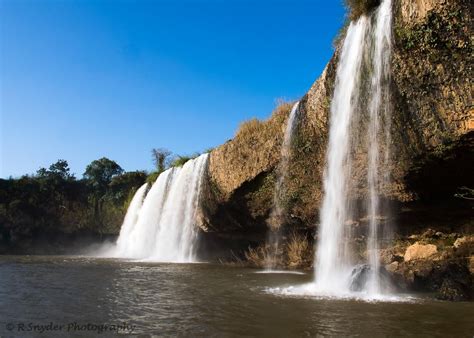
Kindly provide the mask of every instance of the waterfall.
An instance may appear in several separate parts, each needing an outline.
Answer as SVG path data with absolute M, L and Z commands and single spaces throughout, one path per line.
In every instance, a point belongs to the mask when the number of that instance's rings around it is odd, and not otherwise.
M 363 51 L 363 43 L 367 29 L 368 21 L 364 15 L 355 23 L 351 23 L 348 29 L 338 64 L 334 93 L 331 106 L 331 110 L 327 164 L 324 180 L 324 198 L 320 213 L 321 222 L 319 232 L 319 239 L 316 260 L 316 284 L 321 290 L 339 292 L 345 289 L 345 283 L 348 266 L 345 239 L 345 224 L 347 217 L 349 168 L 349 138 L 351 117 L 354 110 L 354 99 L 357 95 L 357 80 L 359 76 Z
M 367 182 L 369 192 L 367 200 L 369 224 L 367 247 L 369 268 L 360 269 L 361 274 L 370 270 L 370 281 L 362 287 L 367 292 L 380 293 L 378 248 L 379 249 L 379 224 L 378 219 L 380 214 L 379 187 L 383 180 L 380 179 L 380 142 L 387 143 L 385 160 L 388 159 L 389 128 L 385 125 L 386 137 L 381 141 L 381 119 L 385 122 L 389 117 L 389 101 L 386 87 L 389 71 L 391 24 L 391 0 L 384 0 L 377 10 L 369 17 L 363 16 L 350 24 L 342 48 L 337 69 L 335 87 L 330 112 L 329 143 L 327 153 L 327 164 L 324 176 L 324 197 L 320 213 L 320 225 L 315 267 L 316 287 L 318 291 L 333 294 L 341 294 L 349 292 L 351 288 L 351 274 L 354 270 L 354 260 L 350 246 L 351 234 L 350 228 L 354 215 L 351 206 L 351 172 L 353 161 L 351 152 L 356 146 L 358 124 L 367 123 L 367 132 L 363 137 L 367 137 Z M 365 55 L 370 56 L 368 61 L 371 80 L 367 89 L 363 86 Z M 364 110 L 368 110 L 368 119 L 361 115 Z M 369 97 L 369 106 L 363 101 L 364 97 Z
M 285 208 L 282 203 L 285 193 L 284 186 L 287 178 L 291 153 L 291 148 L 299 107 L 299 100 L 293 106 L 289 116 L 285 130 L 284 137 L 281 149 L 281 158 L 277 168 L 277 178 L 275 184 L 273 200 L 273 207 L 271 212 L 269 221 L 270 229 L 268 236 L 267 242 L 270 246 L 271 254 L 267 259 L 266 266 L 267 269 L 271 269 L 275 268 L 278 255 L 279 246 L 281 238 L 281 227 L 285 217 Z
M 369 233 L 367 246 L 367 250 L 369 258 L 369 263 L 372 269 L 371 276 L 368 287 L 370 293 L 377 294 L 381 292 L 381 286 L 379 278 L 379 239 L 380 217 L 381 212 L 379 196 L 380 196 L 380 187 L 387 186 L 389 178 L 388 170 L 381 177 L 379 168 L 383 165 L 387 168 L 390 155 L 388 145 L 390 141 L 390 121 L 389 117 L 390 109 L 390 101 L 387 83 L 387 80 L 390 76 L 391 34 L 392 19 L 391 12 L 391 1 L 384 1 L 380 6 L 376 14 L 376 23 L 374 31 L 373 64 L 372 75 L 370 85 L 370 92 L 372 94 L 369 106 L 369 115 L 370 117 L 368 139 L 368 172 L 367 176 L 369 189 Z M 381 163 L 379 154 L 380 150 L 379 140 L 381 131 L 380 120 L 382 116 L 385 127 L 385 154 L 384 159 L 385 163 Z
M 187 162 L 181 167 L 168 169 L 159 176 L 146 196 L 140 209 L 135 223 L 126 230 L 122 228 L 113 256 L 123 258 L 143 259 L 166 262 L 192 262 L 196 260 L 196 215 L 198 211 L 200 194 L 209 154 L 204 154 Z
M 137 190 L 132 199 L 129 206 L 124 219 L 121 229 L 117 244 L 120 247 L 124 245 L 124 241 L 129 235 L 136 223 L 138 219 L 139 211 L 141 210 L 148 185 L 149 184 L 145 183 Z

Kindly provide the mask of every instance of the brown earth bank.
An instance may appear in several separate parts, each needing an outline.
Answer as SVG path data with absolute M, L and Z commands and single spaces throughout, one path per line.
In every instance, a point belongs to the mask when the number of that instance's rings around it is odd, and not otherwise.
M 385 269 L 399 288 L 438 292 L 441 298 L 454 300 L 469 299 L 473 296 L 472 271 L 472 241 L 467 240 L 467 249 L 457 249 L 455 242 L 473 235 L 474 202 L 468 198 L 474 182 L 474 120 L 472 74 L 472 4 L 466 0 L 394 0 L 393 5 L 393 43 L 391 91 L 392 118 L 390 122 L 391 142 L 389 146 L 392 161 L 380 171 L 390 173 L 391 184 L 382 188 L 385 214 L 380 216 L 390 227 L 385 235 L 384 251 L 397 253 L 381 257 Z M 259 266 L 267 262 L 269 248 L 265 245 L 284 130 L 292 104 L 280 105 L 267 121 L 250 121 L 241 125 L 234 138 L 211 152 L 207 184 L 203 193 L 202 213 L 199 218 L 202 239 L 218 253 L 217 258 Z M 292 268 L 310 268 L 313 261 L 315 240 L 319 221 L 318 213 L 323 194 L 322 185 L 328 135 L 329 112 L 341 40 L 323 73 L 301 100 L 283 201 L 286 215 L 282 232 L 283 244 L 280 249 L 279 265 Z M 354 205 L 360 205 L 367 194 L 366 171 L 366 154 L 353 149 L 354 164 L 352 198 Z M 360 214 L 357 218 L 348 222 L 354 233 L 354 249 L 362 259 L 365 254 L 362 244 L 367 231 L 367 215 Z M 417 242 L 421 245 L 435 245 L 437 254 L 405 261 L 405 251 Z

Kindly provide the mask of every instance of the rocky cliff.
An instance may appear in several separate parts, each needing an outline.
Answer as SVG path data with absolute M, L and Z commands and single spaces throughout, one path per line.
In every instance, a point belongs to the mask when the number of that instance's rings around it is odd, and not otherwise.
M 474 232 L 472 201 L 454 198 L 460 187 L 474 187 L 474 123 L 472 72 L 473 7 L 469 0 L 394 0 L 393 9 L 394 13 L 391 91 L 392 115 L 390 126 L 392 138 L 389 146 L 392 160 L 384 170 L 390 173 L 392 183 L 382 190 L 386 203 L 391 206 L 390 221 L 396 225 L 395 238 L 403 239 L 411 235 L 424 233 L 429 228 L 460 235 Z M 209 183 L 205 190 L 201 226 L 206 235 L 232 242 L 231 247 L 238 249 L 263 242 L 272 205 L 276 173 L 285 126 L 292 104 L 281 105 L 267 121 L 250 121 L 242 125 L 235 138 L 212 151 L 208 171 Z M 301 100 L 288 177 L 285 186 L 286 229 L 305 234 L 311 241 L 317 233 L 319 208 L 322 197 L 322 181 L 325 164 L 330 105 L 335 79 L 339 47 L 322 74 Z M 354 149 L 355 168 L 353 174 L 354 188 L 351 193 L 355 203 L 367 192 L 364 154 Z M 364 215 L 350 224 L 363 234 Z
M 391 167 L 393 186 L 386 189 L 385 195 L 394 201 L 403 202 L 420 200 L 425 193 L 435 190 L 440 194 L 453 196 L 459 186 L 472 186 L 473 152 L 474 112 L 472 104 L 472 7 L 468 1 L 401 0 L 394 3 L 394 42 L 392 66 L 393 71 L 392 154 L 394 160 Z M 267 121 L 251 121 L 244 124 L 234 139 L 215 149 L 211 154 L 209 172 L 213 195 L 216 205 L 209 210 L 209 219 L 214 220 L 206 225 L 211 229 L 226 230 L 263 226 L 271 207 L 274 172 L 279 160 L 284 128 L 291 104 L 280 106 Z M 328 127 L 329 107 L 332 95 L 338 55 L 337 51 L 320 77 L 301 100 L 301 114 L 294 143 L 287 189 L 288 207 L 292 218 L 308 226 L 317 223 L 317 213 L 322 194 L 321 179 L 324 167 Z M 439 181 L 435 187 L 425 182 L 424 170 L 429 171 L 432 180 Z M 364 193 L 364 179 L 360 179 L 360 194 Z M 218 213 L 223 217 L 213 217 L 213 213 Z M 453 155 L 456 163 L 449 163 Z M 440 162 L 434 166 L 433 161 Z M 362 172 L 355 175 L 363 176 Z

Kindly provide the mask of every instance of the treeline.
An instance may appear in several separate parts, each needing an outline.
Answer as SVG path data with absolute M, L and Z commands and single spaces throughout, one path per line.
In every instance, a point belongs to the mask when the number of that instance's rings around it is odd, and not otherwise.
M 118 233 L 129 202 L 137 188 L 147 180 L 147 173 L 143 171 L 126 172 L 115 162 L 105 157 L 91 162 L 87 167 L 81 180 L 71 174 L 67 161 L 59 160 L 48 168 L 40 168 L 35 175 L 25 175 L 19 178 L 0 179 L 0 233 L 2 242 L 14 243 L 25 238 L 35 238 L 50 234 L 73 234 L 104 235 Z

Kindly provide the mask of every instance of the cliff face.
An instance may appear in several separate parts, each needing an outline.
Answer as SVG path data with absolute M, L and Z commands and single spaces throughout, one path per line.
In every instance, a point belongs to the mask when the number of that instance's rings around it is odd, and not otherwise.
M 391 145 L 392 161 L 390 167 L 393 185 L 384 188 L 383 194 L 395 207 L 396 213 L 401 212 L 403 204 L 431 201 L 435 198 L 451 199 L 459 186 L 474 186 L 474 112 L 472 102 L 472 7 L 468 0 L 394 0 L 393 10 L 394 16 L 391 92 L 392 98 Z M 266 222 L 271 211 L 276 173 L 284 131 L 291 105 L 285 105 L 276 111 L 269 120 L 261 122 L 252 121 L 243 126 L 234 139 L 211 152 L 209 168 L 209 184 L 206 188 L 201 226 L 207 232 L 245 237 L 261 241 L 267 229 Z M 338 55 L 337 51 L 320 77 L 301 100 L 288 177 L 285 186 L 286 195 L 284 203 L 288 216 L 285 221 L 294 228 L 312 230 L 318 225 L 318 212 L 322 197 L 322 178 L 325 165 L 330 103 L 332 98 Z M 363 153 L 359 159 L 356 154 L 354 177 L 357 189 L 353 192 L 355 200 L 366 193 Z
M 395 103 L 395 124 L 396 142 L 403 144 L 396 155 L 403 159 L 398 179 L 415 198 L 427 195 L 453 193 L 452 186 L 473 186 L 473 175 L 466 175 L 466 171 L 473 172 L 473 140 L 474 122 L 472 74 L 472 3 L 464 0 L 448 1 L 420 0 L 413 3 L 407 0 L 398 2 L 395 6 L 393 72 Z
M 243 127 L 232 140 L 214 150 L 211 154 L 209 168 L 209 186 L 203 199 L 208 201 L 204 207 L 207 220 L 202 226 L 212 231 L 233 233 L 237 236 L 255 234 L 261 239 L 267 229 L 267 221 L 272 207 L 277 167 L 280 160 L 282 142 L 287 121 L 292 104 L 284 104 L 276 109 L 269 120 L 261 122 L 254 128 Z M 286 222 L 306 227 L 314 226 L 317 216 L 317 211 L 322 195 L 321 187 L 328 127 L 329 106 L 335 74 L 337 55 L 335 55 L 319 78 L 304 97 L 300 101 L 300 110 L 297 118 L 289 164 L 288 176 L 285 185 L 286 196 L 283 202 L 289 216 Z

